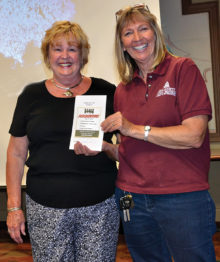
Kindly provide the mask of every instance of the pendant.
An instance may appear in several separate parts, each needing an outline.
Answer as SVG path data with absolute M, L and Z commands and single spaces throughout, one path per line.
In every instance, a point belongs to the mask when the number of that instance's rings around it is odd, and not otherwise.
M 72 97 L 73 95 L 73 93 L 69 90 L 65 92 L 64 91 L 64 95 L 67 97 Z

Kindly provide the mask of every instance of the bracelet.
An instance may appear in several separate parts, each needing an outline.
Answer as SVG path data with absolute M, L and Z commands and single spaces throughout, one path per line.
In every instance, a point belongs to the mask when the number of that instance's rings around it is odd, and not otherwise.
M 8 208 L 7 211 L 10 212 L 17 211 L 18 210 L 22 210 L 21 207 L 11 207 L 13 208 Z

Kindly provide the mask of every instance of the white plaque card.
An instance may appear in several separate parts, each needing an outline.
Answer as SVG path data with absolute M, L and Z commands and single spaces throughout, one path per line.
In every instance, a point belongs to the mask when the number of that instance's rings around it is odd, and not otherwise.
M 87 146 L 91 150 L 97 151 L 101 151 L 102 147 L 103 136 L 104 134 L 100 126 L 101 122 L 105 120 L 106 104 L 106 95 L 84 95 L 80 96 L 76 96 L 75 103 L 74 115 L 72 131 L 69 149 L 74 149 L 74 144 L 79 141 L 81 143 Z

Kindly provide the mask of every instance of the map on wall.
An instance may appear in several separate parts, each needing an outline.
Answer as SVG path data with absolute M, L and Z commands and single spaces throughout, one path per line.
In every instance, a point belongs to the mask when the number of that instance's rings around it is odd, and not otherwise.
M 6 154 L 9 136 L 8 132 L 10 125 L 17 98 L 20 93 L 27 84 L 45 79 L 50 72 L 45 69 L 40 49 L 41 42 L 46 30 L 51 27 L 54 22 L 60 20 L 68 20 L 72 21 L 76 13 L 75 3 L 71 0 L 0 0 L 0 30 L 1 34 L 0 39 L 0 66 L 1 72 L 0 95 L 0 102 L 1 106 L 0 115 L 1 126 L 0 141 L 0 185 L 5 184 L 5 172 Z
M 25 53 L 27 46 L 31 43 L 38 47 L 40 47 L 42 37 L 45 33 L 45 30 L 49 28 L 55 20 L 67 20 L 74 16 L 75 10 L 75 6 L 71 0 L 37 0 L 0 0 L 0 15 L 1 19 L 0 28 L 1 35 L 0 46 L 0 53 L 5 57 L 14 59 L 15 63 L 23 63 L 23 57 Z

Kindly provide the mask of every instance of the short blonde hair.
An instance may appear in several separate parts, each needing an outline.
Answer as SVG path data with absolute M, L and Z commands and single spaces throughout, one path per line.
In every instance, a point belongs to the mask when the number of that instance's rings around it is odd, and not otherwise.
M 162 33 L 159 26 L 157 22 L 157 18 L 151 13 L 147 7 L 141 6 L 142 7 L 136 6 L 130 7 L 130 6 L 125 9 L 119 11 L 116 14 L 117 22 L 115 36 L 115 49 L 117 64 L 118 71 L 121 78 L 122 82 L 128 83 L 132 80 L 134 72 L 137 67 L 137 65 L 133 58 L 123 49 L 123 45 L 121 40 L 121 36 L 123 28 L 131 22 L 134 22 L 138 20 L 142 20 L 148 23 L 154 32 L 155 38 L 154 60 L 153 62 L 152 69 L 158 65 L 164 58 L 167 51 Z M 117 15 L 120 12 L 118 16 Z
M 45 35 L 42 41 L 41 48 L 41 50 L 45 64 L 50 70 L 49 55 L 49 48 L 53 43 L 53 42 L 57 37 L 62 36 L 66 37 L 67 39 L 69 38 L 71 34 L 76 38 L 77 44 L 81 54 L 81 70 L 88 61 L 88 56 L 90 48 L 90 44 L 89 44 L 87 35 L 84 32 L 80 26 L 76 23 L 72 23 L 68 21 L 56 21 L 52 26 L 52 27 L 47 30 Z

